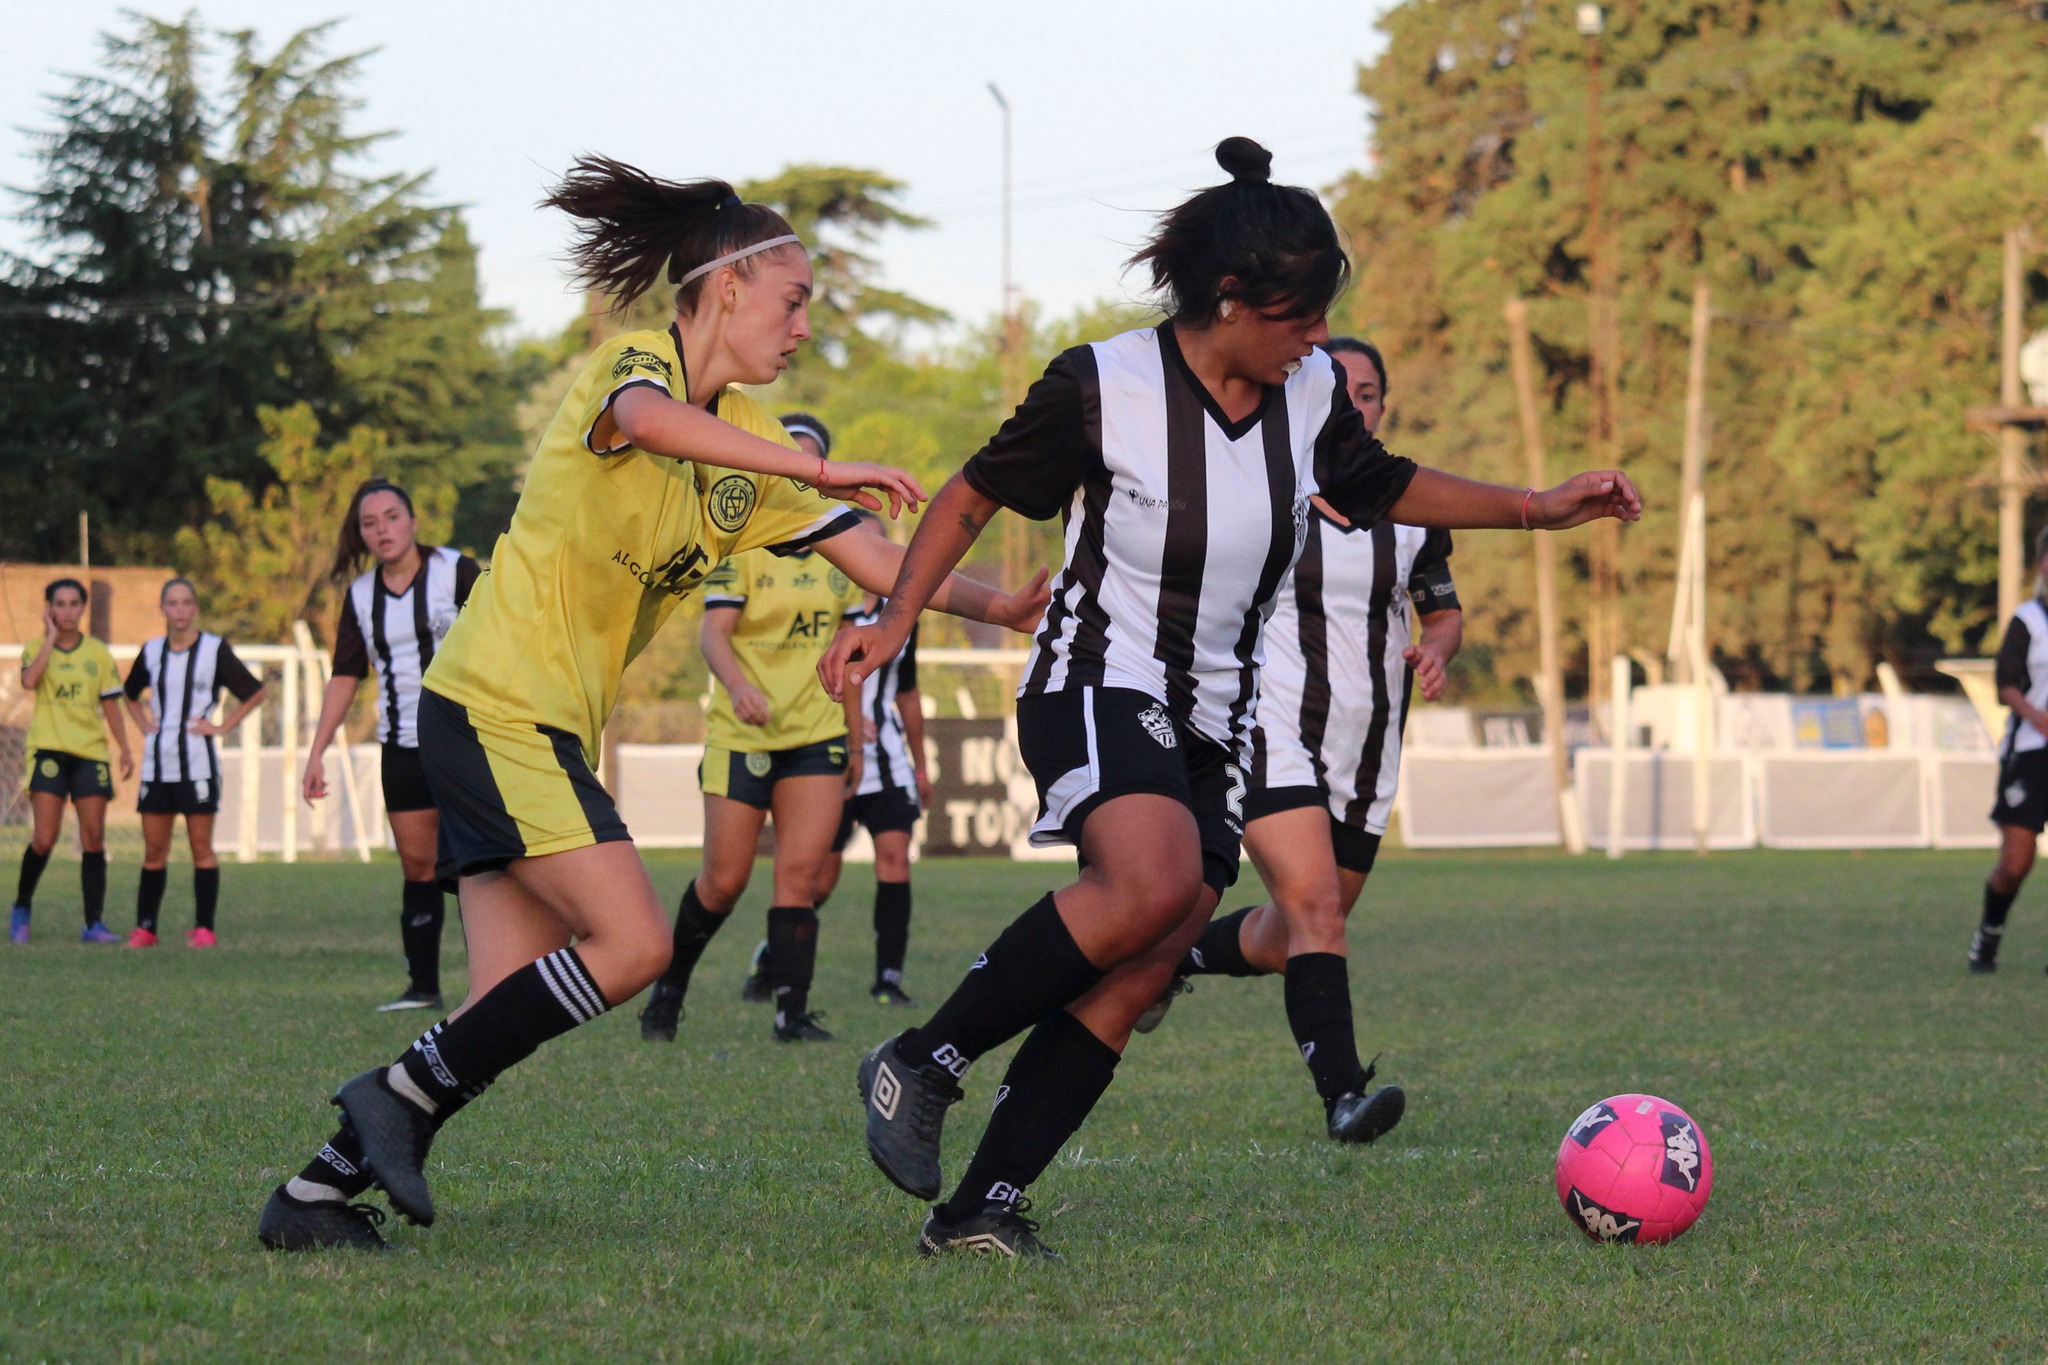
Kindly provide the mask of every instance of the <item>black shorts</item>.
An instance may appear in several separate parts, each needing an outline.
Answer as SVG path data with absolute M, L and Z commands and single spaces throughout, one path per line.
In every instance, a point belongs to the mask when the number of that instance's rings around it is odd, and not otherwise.
M 1314 807 L 1328 811 L 1329 793 L 1319 786 L 1296 786 L 1253 789 L 1245 802 L 1247 823 L 1254 823 L 1267 816 L 1289 810 Z M 1338 867 L 1364 875 L 1373 869 L 1383 836 L 1372 831 L 1348 825 L 1332 814 L 1329 818 L 1331 839 Z
M 418 716 L 421 764 L 439 817 L 437 878 L 447 887 L 463 876 L 500 870 L 516 859 L 548 855 L 631 838 L 610 796 L 591 771 L 578 737 L 553 727 L 499 719 L 474 712 L 430 690 L 422 690 Z
M 848 761 L 847 737 L 842 737 L 777 751 L 743 753 L 707 744 L 699 769 L 699 787 L 704 794 L 725 797 L 764 811 L 771 809 L 773 788 L 778 781 L 794 777 L 844 774 Z
M 139 789 L 138 812 L 147 815 L 216 815 L 219 807 L 219 785 L 206 779 L 170 782 L 144 782 Z
M 51 794 L 74 801 L 91 797 L 112 798 L 114 791 L 109 764 L 103 760 L 92 759 L 61 751 L 38 749 L 33 756 L 28 789 L 33 793 Z
M 1017 699 L 1019 749 L 1041 797 L 1041 814 L 1030 835 L 1034 845 L 1073 844 L 1078 850 L 1086 817 L 1107 800 L 1124 795 L 1153 792 L 1182 802 L 1197 819 L 1205 883 L 1220 893 L 1233 884 L 1238 874 L 1246 783 L 1232 753 L 1172 717 L 1164 704 L 1134 689 L 1082 686 Z
M 2048 747 L 2014 753 L 2001 762 L 1996 801 L 1989 817 L 1997 825 L 2019 827 L 2040 834 L 2048 823 Z
M 394 743 L 381 746 L 380 770 L 384 806 L 387 813 L 401 813 L 435 809 L 433 795 L 427 781 L 418 748 L 405 748 Z
M 888 787 L 876 792 L 850 797 L 844 803 L 842 819 L 832 847 L 833 853 L 842 853 L 852 836 L 856 823 L 866 828 L 873 837 L 892 832 L 908 832 L 913 830 L 921 813 L 913 793 L 903 788 Z

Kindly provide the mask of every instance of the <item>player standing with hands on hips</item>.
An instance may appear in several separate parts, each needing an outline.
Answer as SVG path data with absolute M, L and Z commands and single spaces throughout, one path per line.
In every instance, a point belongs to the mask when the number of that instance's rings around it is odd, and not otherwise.
M 2048 528 L 2036 538 L 2036 595 L 2021 603 L 2008 623 L 1995 661 L 1995 680 L 1999 701 L 2010 709 L 1999 752 L 1998 790 L 1990 817 L 2002 837 L 1998 859 L 1984 886 L 1982 915 L 1967 960 L 1971 972 L 1985 974 L 1996 970 L 1997 958 L 2010 909 L 2034 864 L 2039 835 L 2048 823 L 2048 598 Z
M 117 701 L 122 691 L 117 666 L 105 643 L 83 632 L 81 624 L 88 602 L 87 588 L 76 579 L 60 578 L 46 585 L 42 635 L 24 646 L 20 676 L 22 689 L 36 697 L 27 743 L 30 761 L 31 841 L 24 851 L 10 922 L 10 940 L 17 945 L 29 943 L 33 895 L 59 834 L 67 799 L 76 810 L 81 850 L 80 880 L 84 919 L 80 943 L 113 945 L 121 941 L 103 922 L 107 870 L 104 835 L 107 804 L 114 794 L 106 733 L 112 731 L 120 752 L 120 775 L 125 779 L 133 773 L 133 757 Z
M 1349 272 L 1333 223 L 1312 191 L 1269 183 L 1270 154 L 1249 139 L 1229 138 L 1216 151 L 1229 179 L 1168 213 L 1134 263 L 1148 267 L 1169 320 L 1059 355 L 999 432 L 945 485 L 920 523 L 879 623 L 843 630 L 820 670 L 834 696 L 895 656 L 936 586 L 1000 509 L 1065 521 L 1065 560 L 1018 693 L 1020 752 L 1042 795 L 1033 842 L 1078 845 L 1079 879 L 1040 900 L 1006 928 L 927 1023 L 877 1047 L 859 1068 L 870 1157 L 896 1185 L 925 1200 L 939 1194 L 943 1116 L 974 1060 L 1029 1029 L 997 1093 L 1001 1099 L 954 1195 L 926 1220 L 919 1250 L 1047 1255 L 1023 1195 L 1106 1091 L 1136 1018 L 1158 998 L 1238 869 L 1248 742 L 1264 619 L 1304 539 L 1312 494 L 1357 526 L 1388 519 L 1427 527 L 1566 528 L 1603 516 L 1639 517 L 1637 491 L 1620 472 L 1586 473 L 1546 492 L 1492 486 L 1425 469 L 1388 454 L 1366 430 L 1328 353 L 1325 316 Z

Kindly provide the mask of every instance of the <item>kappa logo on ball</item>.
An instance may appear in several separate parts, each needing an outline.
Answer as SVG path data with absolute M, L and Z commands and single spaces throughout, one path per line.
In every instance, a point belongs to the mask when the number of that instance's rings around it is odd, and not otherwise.
M 1601 1102 L 1585 1110 L 1574 1122 L 1568 1132 L 1568 1138 L 1583 1148 L 1589 1146 L 1600 1131 L 1618 1120 L 1618 1115 L 1607 1103 Z
M 1659 1116 L 1666 1150 L 1660 1178 L 1663 1184 L 1690 1191 L 1696 1189 L 1701 1167 L 1700 1142 L 1692 1124 L 1682 1116 L 1666 1112 Z
M 751 480 L 741 475 L 729 475 L 718 480 L 711 488 L 706 500 L 708 512 L 714 522 L 722 531 L 735 532 L 746 524 L 755 505 L 757 494 L 755 486 Z
M 1632 1219 L 1602 1207 L 1574 1187 L 1569 1191 L 1568 1206 L 1571 1215 L 1582 1223 L 1588 1233 L 1600 1240 L 1610 1242 L 1633 1243 L 1642 1225 L 1640 1219 Z
M 1155 702 L 1136 717 L 1149 735 L 1164 748 L 1170 750 L 1177 748 L 1178 741 L 1173 722 L 1163 706 Z

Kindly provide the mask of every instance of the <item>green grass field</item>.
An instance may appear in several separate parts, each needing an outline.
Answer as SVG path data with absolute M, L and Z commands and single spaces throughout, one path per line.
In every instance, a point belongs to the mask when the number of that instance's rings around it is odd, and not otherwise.
M 1575 861 L 1552 855 L 1389 856 L 1352 934 L 1361 1043 L 1411 1095 L 1408 1120 L 1376 1148 L 1343 1151 L 1319 1137 L 1320 1112 L 1286 1031 L 1277 982 L 1207 981 L 1132 1052 L 1094 1119 L 1033 1192 L 1064 1264 L 921 1263 L 912 1252 L 922 1208 L 886 1185 L 864 1157 L 852 1074 L 860 1052 L 899 1021 L 868 1004 L 865 868 L 827 911 L 818 994 L 843 1041 L 796 1051 L 770 1043 L 766 1014 L 735 995 L 767 877 L 707 957 L 677 1046 L 641 1045 L 630 1007 L 547 1047 L 448 1129 L 430 1167 L 443 1215 L 434 1230 L 387 1227 L 403 1254 L 380 1258 L 267 1254 L 252 1236 L 261 1200 L 325 1135 L 334 1083 L 397 1052 L 424 1021 L 370 1012 L 397 987 L 393 865 L 229 866 L 219 952 L 90 950 L 75 946 L 74 865 L 51 867 L 32 948 L 1 953 L 0 1360 L 234 1359 L 865 1360 L 1520 1358 L 1570 1359 L 2021 1358 L 2048 1352 L 2048 1108 L 2040 1057 L 2048 1042 L 2048 931 L 2035 893 L 2022 900 L 1998 977 L 1963 973 L 1983 854 L 1761 854 Z M 1566 1125 L 1592 1099 L 1641 1088 L 1686 1104 L 1707 1132 L 1717 1162 L 1714 1202 L 1690 1235 L 1666 1248 L 1595 1247 L 1568 1225 L 1551 1191 L 1551 1160 Z M 1056 865 L 922 864 L 909 984 L 932 1004 L 1007 918 L 1062 875 Z M 980 1066 L 949 1129 L 948 1172 L 960 1169 L 1008 1054 Z M 190 897 L 175 875 L 165 942 L 182 944 Z M 113 922 L 127 928 L 133 864 L 115 869 Z M 654 873 L 672 900 L 694 863 L 662 858 Z

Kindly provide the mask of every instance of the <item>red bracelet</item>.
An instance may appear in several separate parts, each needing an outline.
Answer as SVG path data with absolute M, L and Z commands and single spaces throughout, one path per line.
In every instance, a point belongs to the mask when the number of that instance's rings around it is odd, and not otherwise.
M 1521 529 L 1528 531 L 1532 529 L 1529 520 L 1529 508 L 1530 502 L 1533 497 L 1533 488 L 1525 488 L 1525 494 L 1521 509 Z
M 826 486 L 825 482 L 826 466 L 826 461 L 824 456 L 820 455 L 820 471 L 816 487 L 822 491 Z

